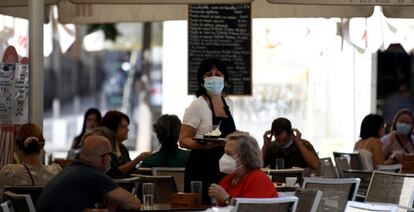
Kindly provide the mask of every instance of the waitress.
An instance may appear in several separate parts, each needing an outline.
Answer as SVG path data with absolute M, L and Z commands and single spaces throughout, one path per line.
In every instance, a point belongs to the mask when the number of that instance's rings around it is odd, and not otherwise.
M 204 205 L 209 205 L 211 201 L 208 195 L 208 189 L 211 183 L 217 183 L 226 175 L 219 171 L 219 160 L 224 153 L 224 147 L 225 141 L 209 141 L 201 143 L 193 138 L 202 136 L 213 130 L 213 125 L 218 125 L 221 132 L 220 137 L 224 138 L 229 134 L 237 130 L 236 129 L 231 111 L 233 105 L 229 98 L 225 97 L 223 90 L 228 81 L 228 75 L 226 65 L 220 60 L 216 58 L 210 58 L 201 62 L 197 74 L 197 79 L 199 87 L 196 93 L 196 98 L 186 110 L 185 112 L 179 137 L 180 146 L 184 148 L 191 149 L 190 156 L 185 169 L 185 181 L 184 192 L 190 192 L 191 188 L 191 181 L 202 181 L 202 200 Z

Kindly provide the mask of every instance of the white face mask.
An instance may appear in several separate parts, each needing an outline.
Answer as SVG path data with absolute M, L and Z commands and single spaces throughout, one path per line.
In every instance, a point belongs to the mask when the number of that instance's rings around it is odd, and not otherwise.
M 236 169 L 236 160 L 232 158 L 232 157 L 225 153 L 221 158 L 219 161 L 219 164 L 220 172 L 224 173 L 229 174 L 233 173 Z

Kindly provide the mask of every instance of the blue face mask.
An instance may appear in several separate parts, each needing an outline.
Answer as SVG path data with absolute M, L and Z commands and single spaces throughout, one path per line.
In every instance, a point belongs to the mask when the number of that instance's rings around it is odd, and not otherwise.
M 411 131 L 412 126 L 413 125 L 400 122 L 397 122 L 396 124 L 396 128 L 397 134 L 404 135 L 406 135 L 410 133 Z
M 204 80 L 204 86 L 207 91 L 208 92 L 214 95 L 217 95 L 221 93 L 224 87 L 224 79 L 225 78 L 221 77 L 211 76 L 213 77 L 208 77 L 205 79 Z

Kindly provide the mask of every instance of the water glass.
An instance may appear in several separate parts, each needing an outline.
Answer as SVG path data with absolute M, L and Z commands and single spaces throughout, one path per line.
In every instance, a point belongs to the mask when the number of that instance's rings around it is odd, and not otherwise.
M 191 181 L 191 193 L 202 193 L 202 181 Z
M 211 200 L 210 205 L 212 207 L 218 207 L 218 205 L 219 207 L 218 202 L 215 198 L 211 197 L 210 198 L 210 202 Z
M 154 183 L 143 183 L 142 190 L 143 198 L 143 202 L 144 210 L 148 210 L 153 208 L 154 196 L 153 197 L 154 191 Z
M 284 159 L 282 158 L 277 158 L 275 161 L 275 169 L 284 169 Z

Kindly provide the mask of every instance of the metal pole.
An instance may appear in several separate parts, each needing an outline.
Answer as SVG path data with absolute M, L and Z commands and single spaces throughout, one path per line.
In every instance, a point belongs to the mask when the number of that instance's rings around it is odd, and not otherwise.
M 29 66 L 29 88 L 29 122 L 31 122 L 43 129 L 43 100 L 44 96 L 43 83 L 44 78 L 43 55 L 43 34 L 44 12 L 44 0 L 28 0 L 29 10 L 29 57 L 30 61 Z

